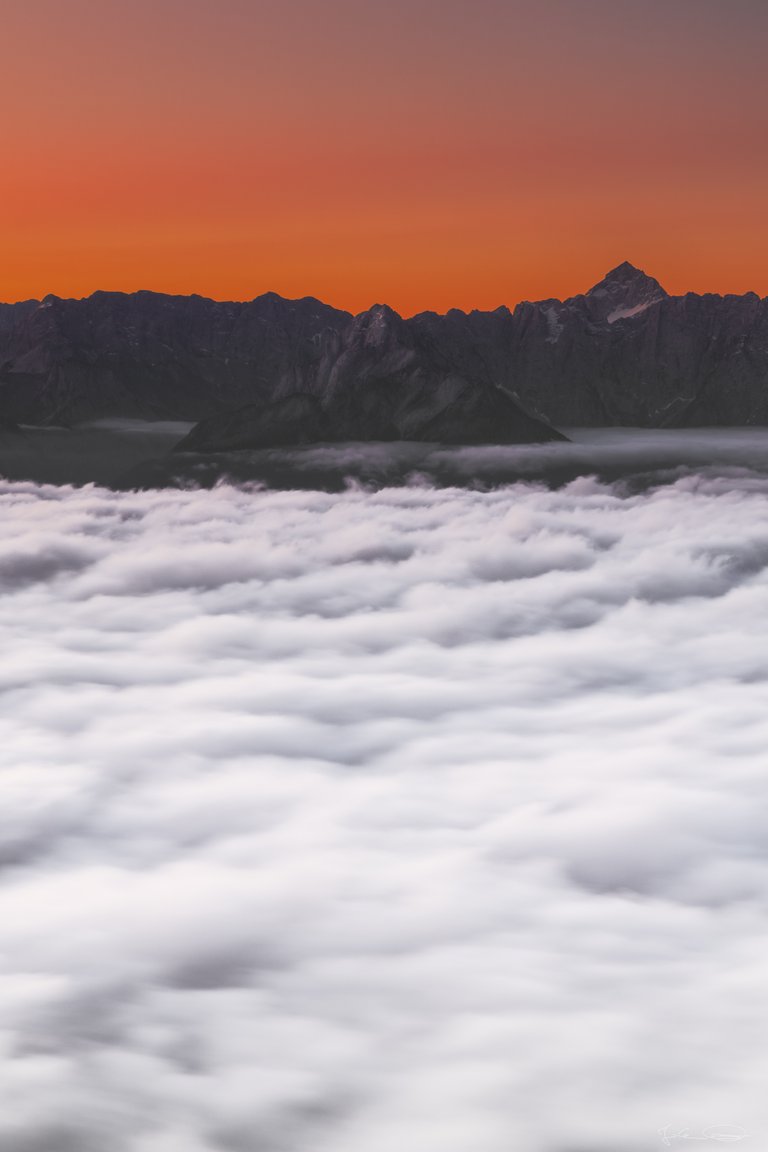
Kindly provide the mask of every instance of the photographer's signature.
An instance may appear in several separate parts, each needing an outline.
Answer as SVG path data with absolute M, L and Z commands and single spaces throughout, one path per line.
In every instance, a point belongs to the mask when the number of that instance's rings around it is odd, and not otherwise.
M 715 1125 L 696 1131 L 686 1127 L 678 1127 L 674 1125 L 667 1125 L 659 1131 L 662 1143 L 670 1147 L 675 1140 L 713 1141 L 733 1143 L 746 1139 L 749 1135 L 740 1125 Z

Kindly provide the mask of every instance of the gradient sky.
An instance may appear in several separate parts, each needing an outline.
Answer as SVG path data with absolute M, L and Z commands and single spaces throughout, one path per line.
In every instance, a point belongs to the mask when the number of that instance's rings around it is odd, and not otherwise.
M 670 291 L 768 291 L 768 1 L 760 0 L 182 0 L 3 0 L 3 38 L 0 206 L 0 300 L 143 288 L 242 299 L 270 289 L 292 297 L 310 294 L 355 311 L 382 299 L 406 314 L 426 308 L 488 307 L 584 290 L 624 258 L 655 274 Z

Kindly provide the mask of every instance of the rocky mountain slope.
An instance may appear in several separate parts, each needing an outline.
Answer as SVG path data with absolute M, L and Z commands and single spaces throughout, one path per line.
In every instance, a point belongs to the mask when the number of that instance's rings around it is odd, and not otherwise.
M 81 302 L 55 298 L 5 307 L 0 321 L 0 412 L 5 420 L 31 424 L 75 424 L 108 416 L 193 421 L 208 417 L 189 445 L 199 450 L 348 439 L 431 439 L 452 442 L 530 442 L 562 438 L 553 428 L 530 416 L 484 372 L 461 373 L 430 336 L 382 305 L 355 318 L 310 298 L 289 302 L 271 293 L 244 304 L 215 302 L 198 297 L 171 297 L 142 292 L 132 295 L 100 292 Z
M 562 302 L 555 300 L 520 304 L 511 315 L 501 316 L 492 340 L 494 354 L 503 345 L 507 384 L 530 410 L 560 425 L 668 427 L 768 424 L 768 300 L 751 293 L 741 296 L 695 295 L 669 296 L 656 281 L 624 263 L 586 294 Z M 473 313 L 465 320 L 468 328 L 483 328 L 485 318 Z
M 271 293 L 243 304 L 141 292 L 133 295 L 100 292 L 80 302 L 55 298 L 0 306 L 0 422 L 68 425 L 113 416 L 199 421 L 186 446 L 197 450 L 299 443 L 317 439 L 431 439 L 449 442 L 520 442 L 556 436 L 547 425 L 663 427 L 768 424 L 768 300 L 751 293 L 741 296 L 669 296 L 656 280 L 625 262 L 585 294 L 562 301 L 552 299 L 489 312 L 424 313 L 407 320 L 380 304 L 355 317 L 310 298 L 290 302 Z
M 344 331 L 325 338 L 323 353 L 312 374 L 307 374 L 298 388 L 292 382 L 280 381 L 272 397 L 233 411 L 212 416 L 200 422 L 178 448 L 187 451 L 212 451 L 343 440 L 412 440 L 451 443 L 531 443 L 564 438 L 544 422 L 530 417 L 481 365 L 463 365 L 426 332 L 381 304 L 356 317 Z
M 0 414 L 7 419 L 36 424 L 69 424 L 105 417 L 141 417 L 149 419 L 196 420 L 211 413 L 272 396 L 277 387 L 296 388 L 311 380 L 329 339 L 349 326 L 353 317 L 311 298 L 291 302 L 271 293 L 246 303 L 222 303 L 196 296 L 176 297 L 148 292 L 132 294 L 98 292 L 83 301 L 54 298 L 0 307 Z

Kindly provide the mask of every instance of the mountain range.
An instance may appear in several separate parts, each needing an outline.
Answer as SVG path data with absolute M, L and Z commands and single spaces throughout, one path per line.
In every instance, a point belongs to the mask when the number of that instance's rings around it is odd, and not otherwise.
M 768 424 L 768 300 L 754 294 L 670 296 L 654 278 L 624 262 L 585 294 L 481 312 L 422 313 L 407 320 L 379 303 L 356 317 L 310 298 L 289 301 L 270 292 L 244 304 L 143 292 L 132 294 L 97 292 L 84 300 L 46 299 L 0 306 L 0 424 L 72 425 L 113 416 L 197 422 L 181 448 L 204 451 L 340 440 L 415 440 L 451 443 L 530 442 L 561 438 L 556 427 L 595 426 L 669 427 Z

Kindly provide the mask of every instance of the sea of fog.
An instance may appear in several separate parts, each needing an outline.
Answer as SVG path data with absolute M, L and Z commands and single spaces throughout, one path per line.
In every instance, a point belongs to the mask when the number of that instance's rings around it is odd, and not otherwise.
M 768 434 L 756 431 L 637 439 L 592 435 L 588 474 L 545 482 L 438 484 L 418 469 L 399 487 L 351 483 L 332 492 L 221 484 L 208 490 L 113 491 L 0 480 L 0 1152 L 650 1152 L 734 1143 L 757 1152 L 768 1143 Z M 442 450 L 454 474 L 491 451 Z M 600 477 L 621 456 L 621 478 Z

